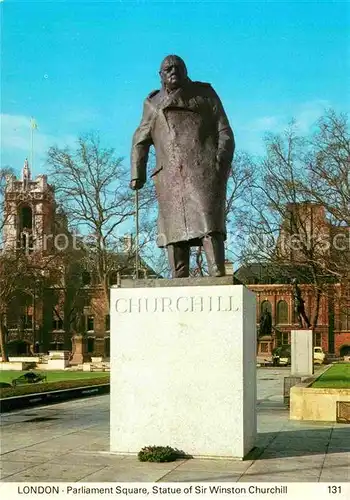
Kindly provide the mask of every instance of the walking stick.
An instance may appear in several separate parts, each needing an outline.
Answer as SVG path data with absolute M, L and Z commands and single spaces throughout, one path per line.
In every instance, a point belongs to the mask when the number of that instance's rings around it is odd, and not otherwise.
M 139 277 L 139 198 L 138 189 L 136 189 L 135 192 L 135 214 L 136 224 L 135 251 L 135 269 L 136 279 L 140 278 Z

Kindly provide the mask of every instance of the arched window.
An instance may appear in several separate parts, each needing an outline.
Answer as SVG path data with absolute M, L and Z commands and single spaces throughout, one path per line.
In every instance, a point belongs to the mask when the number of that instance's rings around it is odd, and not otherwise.
M 91 283 L 91 274 L 87 271 L 83 271 L 82 274 L 82 283 L 85 287 L 85 285 L 90 285 Z
M 288 324 L 288 305 L 286 301 L 282 300 L 280 300 L 277 305 L 277 312 L 276 317 L 277 315 L 277 319 L 276 323 L 279 324 Z
M 110 314 L 106 314 L 108 315 L 105 315 L 105 331 L 110 331 Z
M 20 228 L 21 230 L 26 229 L 32 229 L 32 222 L 33 224 L 32 217 L 32 209 L 28 206 L 26 205 L 21 207 L 20 214 Z
M 260 310 L 260 314 L 262 314 L 266 309 L 271 315 L 272 313 L 272 307 L 270 301 L 266 300 L 264 300 L 261 304 Z
M 109 358 L 110 356 L 110 337 L 105 337 L 105 356 Z
M 110 286 L 119 284 L 120 280 L 120 275 L 119 271 L 111 271 L 109 275 L 109 284 Z
M 95 338 L 93 337 L 88 337 L 87 340 L 87 349 L 88 353 L 92 353 L 94 352 L 95 344 Z
M 268 300 L 264 300 L 261 304 L 260 311 L 259 328 L 258 333 L 259 331 L 259 337 L 264 336 L 270 336 L 272 332 L 272 316 L 271 312 L 272 308 L 271 304 Z
M 350 330 L 350 307 L 348 308 L 344 306 L 343 308 L 341 305 L 341 308 L 339 318 L 339 329 L 342 331 L 346 331 Z

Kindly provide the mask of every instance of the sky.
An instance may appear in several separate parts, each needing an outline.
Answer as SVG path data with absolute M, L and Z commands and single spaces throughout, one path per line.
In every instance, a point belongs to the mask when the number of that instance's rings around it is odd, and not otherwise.
M 328 108 L 348 112 L 350 107 L 350 4 L 345 1 L 198 1 L 59 1 L 0 0 L 2 56 L 1 71 L 1 162 L 19 172 L 26 157 L 30 158 L 30 116 L 35 118 L 38 128 L 34 133 L 34 153 L 33 176 L 45 172 L 45 154 L 50 145 L 73 146 L 77 137 L 91 131 L 98 131 L 104 144 L 115 149 L 128 166 L 132 135 L 140 121 L 143 101 L 152 90 L 159 88 L 159 64 L 167 54 L 178 54 L 185 60 L 191 80 L 210 82 L 222 99 L 236 138 L 237 149 L 259 154 L 263 151 L 263 137 L 266 131 L 281 132 L 292 118 L 296 119 L 302 133 L 307 133 L 314 122 Z

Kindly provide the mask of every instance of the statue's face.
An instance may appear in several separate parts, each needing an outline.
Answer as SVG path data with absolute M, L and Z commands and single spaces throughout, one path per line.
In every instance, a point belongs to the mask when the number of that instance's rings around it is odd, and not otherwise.
M 160 74 L 163 86 L 168 90 L 174 90 L 183 86 L 187 78 L 187 73 L 186 68 L 181 60 L 177 58 L 173 57 L 167 57 L 163 62 L 161 67 Z

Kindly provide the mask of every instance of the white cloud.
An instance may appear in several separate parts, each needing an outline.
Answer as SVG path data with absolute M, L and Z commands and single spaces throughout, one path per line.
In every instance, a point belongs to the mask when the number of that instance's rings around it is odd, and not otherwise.
M 330 103 L 325 100 L 317 100 L 311 102 L 305 103 L 298 108 L 295 117 L 297 127 L 300 132 L 305 134 L 309 133 L 312 127 L 315 123 L 324 113 L 326 109 L 330 108 Z
M 281 113 L 262 116 L 241 124 L 236 127 L 237 137 L 237 148 L 247 150 L 253 153 L 260 154 L 264 152 L 264 145 L 263 140 L 265 133 L 270 132 L 277 134 L 283 133 L 287 128 L 291 121 L 294 120 L 299 134 L 304 135 L 309 134 L 317 121 L 325 112 L 325 110 L 331 107 L 331 103 L 325 100 L 315 100 L 297 105 L 290 111 L 281 111 Z
M 31 118 L 23 115 L 19 115 L 1 114 L 1 144 L 4 149 L 9 148 L 24 151 L 30 151 L 31 145 L 31 129 L 30 122 Z M 49 147 L 57 143 L 61 144 L 66 143 L 71 144 L 73 138 L 69 135 L 58 137 L 45 133 L 40 130 L 40 123 L 37 123 L 38 127 L 34 132 L 34 140 L 35 152 L 38 154 L 45 154 Z
M 92 123 L 96 122 L 100 117 L 97 111 L 93 109 L 75 109 L 70 107 L 65 114 L 65 122 L 69 124 L 77 125 L 81 126 L 81 124 L 85 124 L 89 122 Z
M 253 132 L 273 132 L 277 133 L 284 131 L 293 118 L 300 133 L 309 133 L 312 127 L 330 105 L 329 101 L 321 100 L 314 100 L 316 101 L 307 102 L 296 106 L 290 113 L 286 113 L 275 115 L 259 117 L 245 125 L 244 128 Z
M 264 132 L 267 130 L 273 130 L 279 127 L 279 118 L 276 116 L 263 116 L 265 117 L 258 118 L 248 125 L 250 129 L 250 130 L 258 132 L 260 131 Z
M 17 167 L 22 164 L 26 157 L 30 158 L 31 152 L 31 117 L 22 115 L 1 114 L 1 154 L 3 162 Z M 70 146 L 74 144 L 77 138 L 68 134 L 64 134 L 57 136 L 43 132 L 40 127 L 40 121 L 37 121 L 38 128 L 33 131 L 33 143 L 34 159 L 36 164 L 43 164 L 47 152 L 50 146 L 57 145 L 62 147 L 66 145 Z

